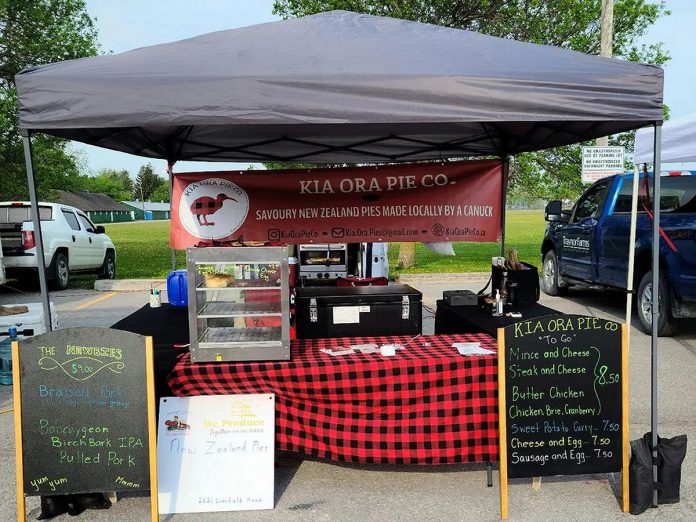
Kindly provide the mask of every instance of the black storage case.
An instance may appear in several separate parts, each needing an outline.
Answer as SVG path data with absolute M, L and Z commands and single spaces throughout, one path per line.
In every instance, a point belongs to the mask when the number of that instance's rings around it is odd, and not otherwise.
M 469 290 L 448 290 L 443 292 L 443 300 L 450 306 L 478 306 L 478 295 Z
M 539 300 L 540 292 L 539 276 L 537 267 L 528 263 L 522 262 L 526 269 L 520 270 L 512 270 L 492 265 L 492 291 L 495 296 L 495 289 L 501 289 L 504 277 L 504 272 L 507 272 L 507 289 L 509 302 L 516 308 L 533 305 Z
M 422 333 L 422 293 L 407 285 L 389 285 L 387 286 L 351 287 L 308 287 L 296 289 L 296 334 L 298 339 L 392 335 L 416 335 Z M 337 323 L 335 317 L 339 318 Z

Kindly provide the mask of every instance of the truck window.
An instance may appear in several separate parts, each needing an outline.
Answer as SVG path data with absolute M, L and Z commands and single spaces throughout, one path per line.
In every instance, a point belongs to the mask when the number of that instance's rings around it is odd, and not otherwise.
M 19 223 L 32 220 L 31 206 L 27 205 L 6 205 L 1 207 L 0 208 L 0 223 Z M 52 207 L 39 206 L 39 210 L 40 220 L 44 221 L 48 220 L 52 220 Z
M 660 207 L 662 212 L 679 214 L 684 213 L 696 213 L 696 177 L 689 176 L 669 177 L 662 176 L 661 179 L 661 188 Z M 632 183 L 632 179 L 623 178 L 613 213 L 630 213 L 631 209 Z M 638 212 L 645 212 L 643 203 L 648 204 L 644 201 L 642 179 L 639 194 Z M 650 180 L 652 193 L 652 180 Z
M 78 213 L 78 217 L 83 227 L 87 232 L 91 233 L 95 233 L 95 228 L 94 226 L 88 218 L 82 214 Z
M 603 205 L 609 185 L 609 181 L 599 183 L 591 187 L 582 197 L 578 202 L 573 213 L 572 224 L 582 219 L 598 217 Z
M 76 230 L 80 230 L 80 227 L 77 219 L 74 213 L 70 211 L 63 209 L 62 212 L 71 229 Z

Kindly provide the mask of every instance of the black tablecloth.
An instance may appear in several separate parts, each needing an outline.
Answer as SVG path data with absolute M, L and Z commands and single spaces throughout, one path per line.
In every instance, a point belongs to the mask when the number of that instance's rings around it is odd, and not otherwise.
M 160 308 L 152 308 L 147 304 L 135 312 L 112 325 L 113 328 L 153 337 L 153 345 L 171 347 L 175 345 L 189 344 L 188 307 L 175 307 L 163 303 Z
M 112 328 L 153 337 L 155 388 L 156 398 L 174 395 L 168 385 L 166 378 L 174 367 L 179 357 L 188 351 L 189 338 L 188 317 L 188 307 L 174 307 L 164 303 L 158 308 L 151 308 L 148 304 L 121 320 L 113 324 Z
M 437 300 L 435 323 L 435 334 L 470 333 L 482 332 L 497 337 L 497 329 L 527 319 L 551 315 L 561 314 L 561 312 L 536 303 L 516 310 L 521 313 L 523 317 L 494 316 L 489 312 L 479 310 L 476 305 L 466 306 L 450 306 L 443 300 Z

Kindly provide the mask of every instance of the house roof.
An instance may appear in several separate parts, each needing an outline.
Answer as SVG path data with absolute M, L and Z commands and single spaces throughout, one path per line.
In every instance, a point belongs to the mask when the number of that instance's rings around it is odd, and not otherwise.
M 74 191 L 70 192 L 62 190 L 56 190 L 59 196 L 56 202 L 62 204 L 76 207 L 84 212 L 97 211 L 129 211 L 130 209 L 107 195 L 102 193 L 93 193 L 85 191 Z
M 170 203 L 157 202 L 153 202 L 145 201 L 147 202 L 135 201 L 123 201 L 122 203 L 131 207 L 133 207 L 139 210 L 143 210 L 143 206 L 145 211 L 170 211 Z

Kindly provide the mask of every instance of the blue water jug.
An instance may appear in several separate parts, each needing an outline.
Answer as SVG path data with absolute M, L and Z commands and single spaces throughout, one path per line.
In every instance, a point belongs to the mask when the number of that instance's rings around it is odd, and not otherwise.
M 12 342 L 17 340 L 17 328 L 11 325 L 8 330 L 9 337 L 2 338 L 0 341 L 0 385 L 13 385 L 12 364 L 12 350 L 11 348 Z
M 188 296 L 187 273 L 185 269 L 172 271 L 167 277 L 167 294 L 168 302 L 171 306 L 180 307 L 186 307 L 188 304 Z

